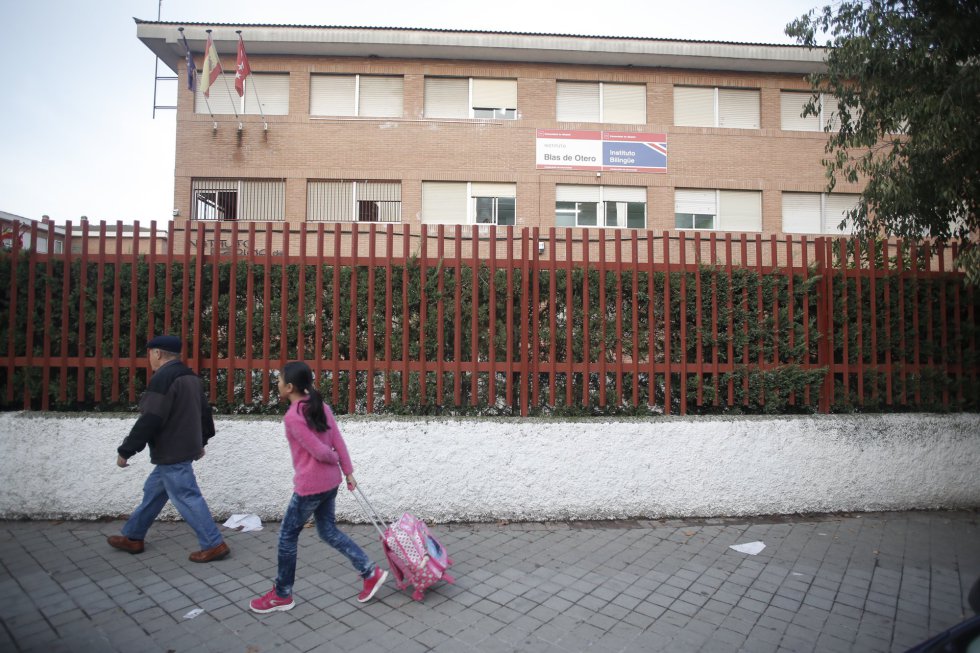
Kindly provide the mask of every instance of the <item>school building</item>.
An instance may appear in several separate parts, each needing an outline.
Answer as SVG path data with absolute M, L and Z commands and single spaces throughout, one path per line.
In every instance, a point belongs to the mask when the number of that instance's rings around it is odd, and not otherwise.
M 177 228 L 261 221 L 301 224 L 374 222 L 407 225 L 484 225 L 627 230 L 729 232 L 756 234 L 837 234 L 842 214 L 854 204 L 861 186 L 841 183 L 829 194 L 822 159 L 834 111 L 833 97 L 824 98 L 818 116 L 800 117 L 811 94 L 805 75 L 823 68 L 824 50 L 784 45 L 635 38 L 421 29 L 271 25 L 193 24 L 136 20 L 138 38 L 180 77 L 177 106 L 174 211 Z M 186 89 L 185 40 L 200 72 L 209 29 L 224 72 L 205 94 Z M 250 69 L 241 98 L 234 88 L 240 30 Z

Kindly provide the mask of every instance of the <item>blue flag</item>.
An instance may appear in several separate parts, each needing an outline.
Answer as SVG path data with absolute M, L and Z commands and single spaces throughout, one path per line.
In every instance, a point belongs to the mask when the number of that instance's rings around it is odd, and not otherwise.
M 187 89 L 195 93 L 196 89 L 196 69 L 192 53 L 187 42 L 186 37 L 182 32 L 181 34 L 186 53 L 187 83 Z

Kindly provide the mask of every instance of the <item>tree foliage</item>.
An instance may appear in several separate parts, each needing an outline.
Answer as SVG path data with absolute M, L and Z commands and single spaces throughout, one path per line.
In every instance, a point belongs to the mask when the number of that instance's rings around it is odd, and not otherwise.
M 912 239 L 927 237 L 940 244 L 956 238 L 966 245 L 959 260 L 972 284 L 980 283 L 980 257 L 977 247 L 980 176 L 980 4 L 974 0 L 842 0 L 801 17 L 787 25 L 786 33 L 808 47 L 827 47 L 826 70 L 808 76 L 813 89 L 837 97 L 837 119 L 831 127 L 825 162 L 831 190 L 837 181 L 867 182 L 858 206 L 847 217 L 863 235 L 883 234 Z M 819 92 L 814 94 L 803 115 L 815 115 L 820 110 Z

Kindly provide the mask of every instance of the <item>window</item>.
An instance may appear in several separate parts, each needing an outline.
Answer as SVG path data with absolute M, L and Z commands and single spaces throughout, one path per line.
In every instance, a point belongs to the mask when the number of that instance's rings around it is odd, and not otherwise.
M 388 223 L 401 221 L 401 186 L 399 182 L 380 181 L 320 180 L 308 182 L 307 199 L 307 221 L 345 222 L 383 222 Z
M 785 130 L 806 131 L 821 131 L 837 129 L 837 100 L 832 94 L 818 93 L 818 114 L 802 117 L 804 107 L 814 95 L 809 92 L 781 91 L 781 128 Z
M 600 226 L 610 228 L 628 228 L 641 229 L 646 227 L 646 187 L 593 186 L 577 185 L 557 185 L 556 190 L 556 210 L 555 225 L 561 227 L 583 227 Z
M 856 194 L 838 194 L 782 192 L 782 209 L 783 231 L 787 233 L 830 234 L 847 234 L 853 232 L 849 225 L 840 230 L 839 225 L 844 219 L 847 212 L 855 207 L 860 196 Z
M 754 89 L 735 89 L 690 87 L 676 86 L 674 90 L 674 124 L 680 126 L 695 126 L 758 129 L 760 125 L 760 92 Z
M 517 119 L 517 84 L 515 79 L 489 79 L 426 77 L 424 85 L 424 114 L 425 118 L 488 119 L 511 120 Z
M 700 189 L 676 189 L 675 194 L 675 228 L 687 230 L 762 231 L 761 191 L 704 190 Z
M 516 224 L 516 185 L 509 183 L 480 183 L 474 182 L 470 184 L 469 194 L 471 198 L 471 205 L 473 221 L 477 224 L 494 224 L 502 226 L 512 226 Z
M 516 225 L 516 183 L 468 182 L 423 182 L 422 195 L 422 222 L 426 224 L 471 224 L 511 226 Z
M 337 75 L 329 74 L 313 74 L 310 78 L 310 115 L 315 116 L 399 117 L 403 116 L 403 78 L 398 76 Z
M 567 82 L 557 81 L 556 108 L 557 121 L 566 122 L 587 122 L 637 124 L 646 124 L 646 86 L 641 84 L 621 84 L 598 82 Z
M 285 180 L 194 179 L 192 183 L 192 194 L 193 202 L 191 219 L 225 221 L 235 220 L 280 221 L 284 219 L 285 197 Z
M 285 73 L 253 73 L 245 78 L 244 95 L 239 97 L 234 86 L 235 74 L 225 73 L 210 87 L 210 98 L 205 98 L 200 83 L 196 92 L 195 105 L 195 113 L 222 115 L 230 114 L 249 115 L 287 115 L 289 106 L 289 76 Z

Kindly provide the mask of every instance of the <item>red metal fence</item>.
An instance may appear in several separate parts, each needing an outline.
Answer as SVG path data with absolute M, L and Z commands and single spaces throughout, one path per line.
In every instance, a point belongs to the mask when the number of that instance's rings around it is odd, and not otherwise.
M 211 400 L 229 411 L 258 410 L 274 402 L 274 373 L 289 359 L 307 360 L 334 406 L 346 411 L 437 410 L 483 407 L 502 412 L 649 410 L 680 413 L 717 411 L 978 409 L 978 293 L 950 268 L 956 249 L 932 251 L 919 244 L 762 235 L 604 230 L 343 224 L 191 223 L 190 231 L 131 228 L 123 239 L 122 225 L 59 225 L 62 253 L 11 250 L 0 257 L 0 304 L 8 311 L 0 330 L 0 400 L 6 408 L 42 409 L 134 404 L 149 375 L 143 347 L 154 333 L 177 333 L 185 343 L 185 360 L 204 377 Z M 34 225 L 30 243 L 47 230 L 50 243 L 57 239 L 52 224 Z

